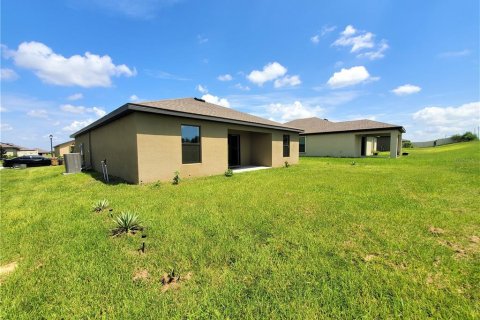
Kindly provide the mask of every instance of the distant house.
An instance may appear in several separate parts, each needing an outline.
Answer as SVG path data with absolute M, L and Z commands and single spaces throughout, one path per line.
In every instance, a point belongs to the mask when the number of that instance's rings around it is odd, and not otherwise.
M 101 172 L 101 160 L 107 160 L 108 173 L 134 183 L 143 183 L 161 180 L 171 180 L 175 171 L 179 171 L 181 177 L 188 177 L 221 174 L 228 168 L 236 168 L 246 166 L 281 167 L 287 161 L 291 164 L 297 163 L 299 158 L 298 143 L 300 129 L 206 102 L 196 98 L 176 99 L 126 104 L 72 135 L 75 140 L 75 151 L 81 153 L 84 165 Z
M 401 154 L 402 142 L 402 133 L 406 132 L 402 126 L 369 120 L 360 120 L 340 122 L 334 122 L 324 119 L 314 117 L 312 118 L 300 119 L 287 122 L 286 125 L 300 128 L 304 130 L 300 135 L 300 140 L 299 145 L 300 155 L 309 156 L 353 157 L 359 157 L 372 155 L 377 149 L 377 137 L 388 137 L 389 141 L 390 157 L 395 158 Z
M 6 143 L 0 142 L 0 146 L 3 152 L 2 156 L 11 157 L 18 157 L 26 155 L 38 155 L 38 153 L 37 149 L 31 148 L 27 148 L 23 147 L 10 143 Z
M 74 149 L 75 144 L 75 140 L 71 140 L 54 146 L 54 153 L 56 157 L 63 157 L 64 154 L 68 153 L 72 153 Z
M 51 151 L 49 151 L 42 149 L 39 148 L 37 149 L 38 155 L 43 156 L 49 156 L 51 155 Z

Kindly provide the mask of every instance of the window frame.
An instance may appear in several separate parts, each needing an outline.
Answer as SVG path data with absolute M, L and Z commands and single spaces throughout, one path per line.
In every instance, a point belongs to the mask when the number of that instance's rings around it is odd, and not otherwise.
M 306 153 L 306 136 L 299 136 L 299 153 L 303 154 Z M 302 152 L 301 149 L 301 142 L 300 142 L 303 137 L 304 143 L 303 142 L 304 149 Z
M 181 124 L 180 132 L 181 144 L 182 160 L 182 164 L 197 164 L 202 163 L 202 133 L 201 127 L 200 125 L 186 124 Z M 199 161 L 197 162 L 185 162 L 184 157 L 183 145 L 189 145 L 191 146 L 194 145 L 198 145 L 199 155 Z M 182 130 L 184 126 L 187 127 L 194 127 L 198 128 L 198 133 L 199 141 L 198 143 L 184 142 L 183 139 L 183 134 Z
M 289 157 L 290 157 L 290 148 L 291 140 L 290 135 L 286 134 L 283 135 L 282 144 L 282 148 L 283 156 L 284 158 Z M 285 144 L 285 137 L 287 137 L 287 144 Z M 287 148 L 287 152 L 285 152 L 286 150 L 286 146 Z

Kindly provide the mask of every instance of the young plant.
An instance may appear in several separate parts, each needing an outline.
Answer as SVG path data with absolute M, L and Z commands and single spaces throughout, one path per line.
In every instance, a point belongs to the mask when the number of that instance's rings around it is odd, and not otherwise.
M 231 170 L 230 168 L 226 170 L 224 174 L 225 174 L 226 177 L 230 177 L 234 175 L 233 174 L 232 168 Z
M 112 235 L 116 236 L 124 233 L 128 234 L 130 233 L 134 234 L 138 231 L 142 231 L 143 227 L 137 215 L 132 212 L 122 212 L 120 215 L 113 219 L 117 227 L 112 230 Z
M 287 162 L 289 161 L 285 161 L 284 163 L 284 167 L 287 168 L 291 165 Z
M 93 206 L 92 205 L 93 211 L 98 213 L 103 211 L 104 210 L 108 208 L 109 204 L 108 200 L 105 199 L 97 201 Z
M 174 176 L 172 182 L 173 185 L 178 185 L 180 181 L 179 171 L 175 171 Z

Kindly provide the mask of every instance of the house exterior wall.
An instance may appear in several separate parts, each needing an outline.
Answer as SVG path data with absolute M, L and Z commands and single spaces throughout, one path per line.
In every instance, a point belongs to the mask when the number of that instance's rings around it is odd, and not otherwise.
M 21 156 L 34 155 L 38 155 L 38 150 L 18 150 L 16 156 L 20 157 Z
M 54 147 L 54 152 L 56 157 L 63 157 L 64 154 L 72 152 L 70 151 L 72 146 L 73 147 L 74 147 L 74 143 L 72 142 L 70 143 L 65 143 Z
M 394 147 L 398 147 L 398 139 L 401 139 L 402 134 L 397 130 L 392 130 L 382 131 L 370 131 L 348 132 L 324 134 L 311 134 L 305 135 L 306 139 L 305 146 L 305 153 L 302 153 L 302 156 L 342 157 L 361 157 L 361 153 L 362 137 L 366 137 L 366 155 L 368 156 L 373 154 L 377 146 L 376 136 L 383 136 L 387 135 L 393 137 L 388 139 L 394 139 L 396 142 Z M 397 151 L 401 153 L 401 147 Z
M 18 149 L 14 148 L 12 148 L 4 147 L 3 150 L 5 150 L 5 156 L 10 157 L 16 157 L 17 155 Z
M 81 147 L 83 144 L 83 155 L 84 165 L 93 169 L 98 172 L 102 172 L 101 163 L 102 160 L 107 159 L 107 166 L 109 175 L 120 177 L 129 182 L 138 183 L 138 163 L 136 131 L 136 112 L 104 125 L 91 131 L 75 137 L 75 143 L 74 152 L 81 152 Z
M 142 113 L 138 113 L 136 118 L 138 155 L 139 183 L 146 183 L 159 180 L 164 181 L 171 180 L 175 171 L 179 171 L 182 178 L 221 174 L 228 168 L 228 133 L 240 133 L 241 162 L 247 164 L 258 163 L 269 164 L 273 166 L 282 166 L 285 160 L 292 164 L 298 163 L 298 133 L 278 130 L 186 118 Z M 181 125 L 200 125 L 201 143 L 201 163 L 189 164 L 182 164 Z M 290 149 L 290 157 L 283 157 L 283 134 L 289 134 L 291 138 Z

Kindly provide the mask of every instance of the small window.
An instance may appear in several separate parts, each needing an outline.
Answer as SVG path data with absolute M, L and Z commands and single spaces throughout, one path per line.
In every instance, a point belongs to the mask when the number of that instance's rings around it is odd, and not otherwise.
M 289 157 L 290 155 L 290 136 L 288 135 L 283 135 L 283 157 Z
M 181 126 L 182 140 L 182 164 L 201 163 L 201 147 L 200 126 L 183 125 Z
M 299 139 L 299 152 L 301 153 L 305 153 L 306 137 L 304 136 L 300 136 Z

